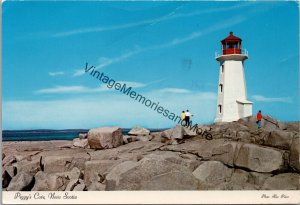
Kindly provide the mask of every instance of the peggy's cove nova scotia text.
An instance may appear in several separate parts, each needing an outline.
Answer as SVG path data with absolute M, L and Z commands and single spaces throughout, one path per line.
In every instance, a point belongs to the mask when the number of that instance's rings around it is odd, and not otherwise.
M 300 149 L 298 104 L 299 88 L 297 77 L 299 50 L 295 45 L 299 42 L 299 30 L 290 25 L 298 25 L 298 6 L 291 2 L 116 2 L 9 2 L 4 3 L 3 34 L 3 59 L 2 188 L 3 202 L 7 203 L 109 203 L 104 196 L 116 204 L 125 199 L 123 193 L 135 203 L 158 203 L 159 194 L 171 204 L 184 202 L 192 204 L 219 202 L 224 198 L 233 198 L 241 203 L 248 202 L 247 193 L 261 203 L 288 203 L 300 200 L 296 195 L 300 189 Z M 152 197 L 144 197 L 135 191 L 144 191 Z M 26 68 L 21 79 L 19 67 Z M 23 27 L 34 20 L 31 28 Z M 50 10 L 54 15 L 50 18 L 46 15 Z M 19 18 L 20 22 L 10 20 Z M 224 196 L 219 195 L 221 189 Z

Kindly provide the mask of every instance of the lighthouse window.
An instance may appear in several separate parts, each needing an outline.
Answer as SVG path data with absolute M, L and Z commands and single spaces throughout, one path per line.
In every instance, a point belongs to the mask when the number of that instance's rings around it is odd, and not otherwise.
M 222 84 L 218 85 L 220 86 L 220 92 L 224 91 L 223 90 L 223 85 Z
M 221 70 L 223 74 L 224 71 L 224 65 L 222 65 Z
M 218 105 L 219 109 L 219 113 L 223 112 L 222 111 L 222 106 L 220 105 Z

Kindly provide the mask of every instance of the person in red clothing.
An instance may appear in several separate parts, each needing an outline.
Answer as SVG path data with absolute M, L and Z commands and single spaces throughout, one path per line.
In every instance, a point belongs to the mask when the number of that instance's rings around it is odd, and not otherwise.
M 256 124 L 257 122 L 258 128 L 261 128 L 261 123 L 262 117 L 261 110 L 259 110 L 256 117 L 257 119 Z

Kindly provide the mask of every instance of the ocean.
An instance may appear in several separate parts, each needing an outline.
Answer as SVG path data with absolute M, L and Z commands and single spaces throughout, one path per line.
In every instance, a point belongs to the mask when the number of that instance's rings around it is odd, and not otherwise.
M 65 130 L 6 130 L 2 131 L 2 141 L 37 141 L 58 140 L 73 140 L 73 139 L 78 137 L 79 133 L 86 133 L 90 130 L 86 129 L 67 129 Z M 123 128 L 123 135 L 127 135 L 130 130 L 130 129 L 127 128 Z M 151 132 L 154 132 L 163 130 L 165 129 L 150 129 Z

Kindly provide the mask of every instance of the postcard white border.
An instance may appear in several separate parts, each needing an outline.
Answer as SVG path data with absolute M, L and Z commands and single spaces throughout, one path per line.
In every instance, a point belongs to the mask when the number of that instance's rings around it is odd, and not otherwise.
M 39 192 L 35 191 L 24 191 L 20 192 L 14 191 L 2 191 L 3 204 L 255 204 L 300 204 L 300 191 L 267 190 L 265 191 L 83 191 L 75 192 L 43 191 Z M 16 198 L 16 193 L 20 193 L 23 196 L 30 196 L 30 199 L 25 200 L 21 200 L 20 197 Z M 48 194 L 53 193 L 57 196 L 61 196 L 61 199 L 48 199 Z M 37 192 L 40 196 L 44 195 L 46 199 L 35 199 L 34 196 Z M 67 199 L 62 197 L 67 193 L 69 197 L 71 196 L 76 196 L 76 199 Z M 261 196 L 264 194 L 270 196 L 270 198 L 265 198 Z M 284 195 L 289 198 L 280 197 Z M 279 198 L 274 197 L 275 195 Z

